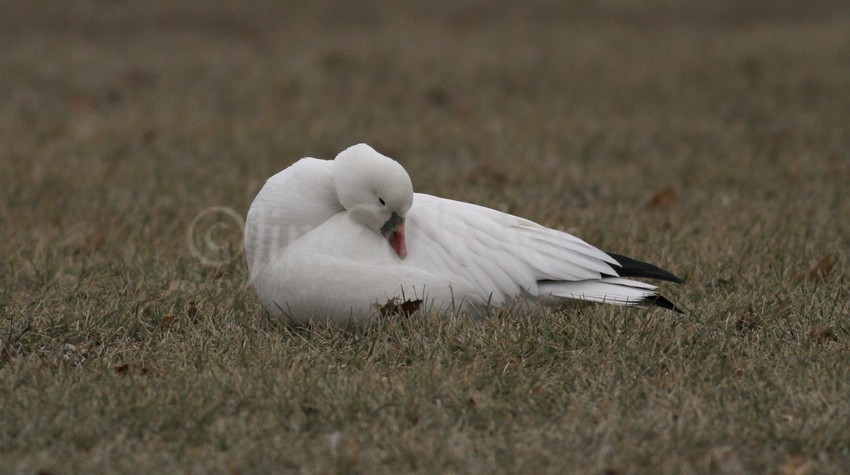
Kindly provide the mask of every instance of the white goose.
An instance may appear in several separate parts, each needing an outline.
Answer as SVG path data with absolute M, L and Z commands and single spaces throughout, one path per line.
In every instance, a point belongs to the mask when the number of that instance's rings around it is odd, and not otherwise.
M 672 303 L 655 292 L 656 286 L 626 278 L 643 277 L 679 282 L 683 280 L 660 268 L 630 258 L 604 252 L 567 233 L 550 229 L 525 219 L 480 206 L 413 192 L 410 178 L 402 166 L 363 143 L 344 150 L 333 161 L 304 158 L 267 180 L 248 211 L 245 233 L 246 254 L 251 278 L 260 299 L 270 312 L 299 322 L 320 321 L 342 324 L 366 320 L 395 299 L 422 299 L 427 309 L 471 311 L 485 306 L 499 307 L 520 301 L 552 303 L 573 299 L 624 305 L 656 305 L 678 311 Z

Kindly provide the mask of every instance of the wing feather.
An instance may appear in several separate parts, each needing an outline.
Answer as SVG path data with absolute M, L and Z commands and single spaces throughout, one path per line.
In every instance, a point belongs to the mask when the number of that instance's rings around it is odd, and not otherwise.
M 538 281 L 557 281 L 576 282 L 618 275 L 612 266 L 616 261 L 600 250 L 575 237 L 563 232 L 546 228 L 530 221 L 477 205 L 439 198 L 424 194 L 416 194 L 414 205 L 409 212 L 407 230 L 410 253 L 406 259 L 410 265 L 430 267 L 432 271 L 450 274 L 473 284 L 484 295 L 490 295 L 494 304 L 499 304 L 524 292 L 536 297 L 539 293 Z M 421 247 L 422 253 L 414 252 L 418 247 L 416 243 L 419 239 L 430 244 Z

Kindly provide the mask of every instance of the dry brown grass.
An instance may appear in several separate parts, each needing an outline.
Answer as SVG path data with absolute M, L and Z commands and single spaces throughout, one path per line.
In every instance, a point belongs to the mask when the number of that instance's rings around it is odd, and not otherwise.
M 850 471 L 850 299 L 847 270 L 850 235 L 850 13 L 843 2 L 689 2 L 680 6 L 619 0 L 601 6 L 539 2 L 525 7 L 461 2 L 449 7 L 320 4 L 309 8 L 278 4 L 172 6 L 170 2 L 2 2 L 0 9 L 0 472 L 357 472 L 716 472 L 845 473 Z M 689 314 L 590 306 L 510 317 L 496 314 L 479 322 L 431 314 L 347 331 L 289 328 L 266 317 L 246 280 L 235 224 L 214 234 L 229 244 L 224 265 L 207 266 L 189 251 L 186 234 L 195 216 L 213 205 L 244 212 L 265 178 L 305 154 L 329 158 L 345 146 L 364 140 L 403 162 L 419 191 L 490 205 L 575 233 L 607 250 L 654 261 L 689 280 L 688 286 L 664 288 Z

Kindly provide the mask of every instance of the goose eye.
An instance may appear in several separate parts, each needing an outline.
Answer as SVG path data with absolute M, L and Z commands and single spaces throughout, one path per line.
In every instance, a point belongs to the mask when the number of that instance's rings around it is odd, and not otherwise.
M 385 206 L 385 201 L 383 199 L 379 197 L 378 200 L 378 201 L 381 206 Z

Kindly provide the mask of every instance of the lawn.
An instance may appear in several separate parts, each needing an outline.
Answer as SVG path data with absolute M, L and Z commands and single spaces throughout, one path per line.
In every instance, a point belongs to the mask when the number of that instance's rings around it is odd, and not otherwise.
M 0 473 L 230 473 L 287 472 L 312 473 L 850 473 L 850 7 L 844 2 L 686 1 L 382 3 L 178 2 L 34 2 L 14 0 L 0 3 Z M 603 249 L 656 263 L 687 280 L 687 285 L 663 285 L 662 292 L 687 312 L 581 305 L 473 320 L 461 315 L 414 314 L 351 329 L 289 327 L 265 313 L 248 280 L 241 240 L 243 215 L 266 178 L 303 156 L 326 158 L 357 142 L 367 142 L 405 165 L 417 191 L 486 205 L 571 232 Z

